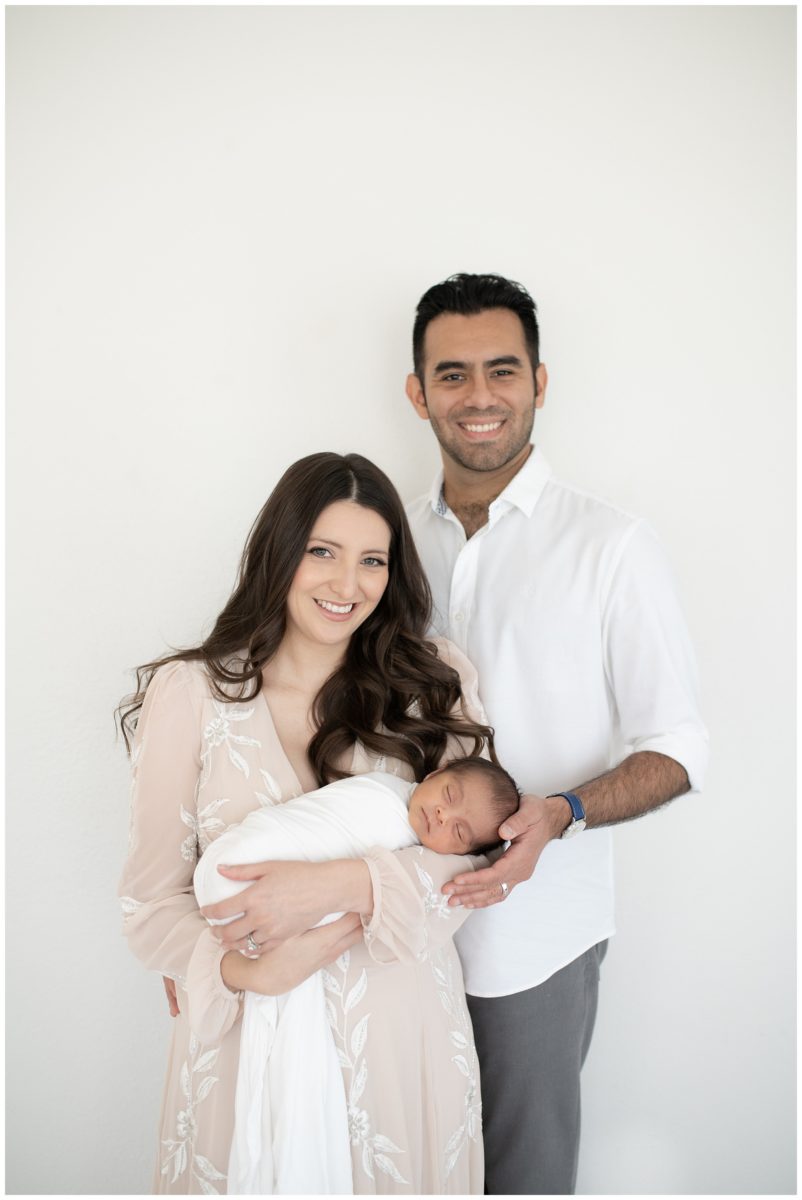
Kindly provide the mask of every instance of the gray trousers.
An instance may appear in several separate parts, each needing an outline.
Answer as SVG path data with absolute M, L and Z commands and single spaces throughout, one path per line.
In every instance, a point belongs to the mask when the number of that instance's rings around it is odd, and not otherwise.
M 588 1051 L 596 1016 L 600 964 L 608 947 L 606 941 L 596 945 L 537 987 L 512 995 L 493 998 L 467 997 L 480 1062 L 485 1156 L 485 1194 L 542 1195 L 573 1194 L 576 1182 L 580 1128 L 580 1071 Z

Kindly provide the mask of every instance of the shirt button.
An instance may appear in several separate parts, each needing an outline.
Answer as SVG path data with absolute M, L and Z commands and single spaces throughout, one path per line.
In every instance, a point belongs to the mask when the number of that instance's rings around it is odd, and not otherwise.
M 463 611 L 458 611 L 454 613 L 454 620 L 458 622 L 462 621 L 464 617 Z

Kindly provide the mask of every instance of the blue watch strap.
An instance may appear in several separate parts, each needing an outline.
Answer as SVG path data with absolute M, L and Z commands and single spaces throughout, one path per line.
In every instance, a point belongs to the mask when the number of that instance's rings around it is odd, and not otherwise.
M 573 820 L 576 821 L 584 820 L 586 816 L 584 808 L 580 799 L 576 794 L 569 792 L 559 792 L 550 794 L 549 798 L 560 796 L 566 799 L 571 809 Z

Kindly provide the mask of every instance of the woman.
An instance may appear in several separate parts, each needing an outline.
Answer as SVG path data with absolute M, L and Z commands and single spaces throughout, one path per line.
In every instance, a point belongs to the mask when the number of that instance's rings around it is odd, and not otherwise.
M 483 1187 L 478 1071 L 458 960 L 451 940 L 466 911 L 448 907 L 439 889 L 467 863 L 417 847 L 325 864 L 280 863 L 253 870 L 254 883 L 235 900 L 245 917 L 229 926 L 223 946 L 196 906 L 190 884 L 197 859 L 212 839 L 261 804 L 275 804 L 345 775 L 383 769 L 419 781 L 445 757 L 491 746 L 491 730 L 469 716 L 479 711 L 474 670 L 452 645 L 425 642 L 430 598 L 399 498 L 386 476 L 360 455 L 315 454 L 291 466 L 272 493 L 248 537 L 235 591 L 203 645 L 147 664 L 137 672 L 138 691 L 122 708 L 122 727 L 134 764 L 131 846 L 121 886 L 125 931 L 135 954 L 149 967 L 176 981 L 178 1008 L 163 1104 L 156 1192 L 223 1194 L 231 1135 L 243 990 L 280 995 L 325 966 L 328 1012 L 346 1086 L 355 1193 L 480 1193 Z M 281 920 L 267 919 L 265 899 L 269 871 L 286 890 Z M 346 916 L 317 930 L 310 927 L 331 910 Z

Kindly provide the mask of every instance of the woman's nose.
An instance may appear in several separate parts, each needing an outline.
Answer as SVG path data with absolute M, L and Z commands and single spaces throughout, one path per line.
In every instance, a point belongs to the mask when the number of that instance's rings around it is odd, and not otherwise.
M 338 564 L 330 579 L 330 586 L 336 593 L 344 599 L 349 600 L 353 598 L 357 589 L 356 568 L 346 564 Z

